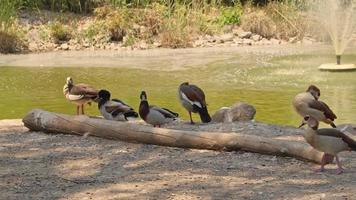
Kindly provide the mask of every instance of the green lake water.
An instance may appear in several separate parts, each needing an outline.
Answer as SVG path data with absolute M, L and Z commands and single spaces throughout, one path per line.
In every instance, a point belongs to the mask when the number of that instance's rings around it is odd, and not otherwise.
M 312 54 L 306 55 L 302 54 L 290 56 L 271 56 L 261 59 L 257 56 L 248 56 L 242 57 L 238 55 L 228 59 L 198 66 L 173 70 L 162 71 L 149 69 L 134 69 L 129 67 L 111 68 L 96 67 L 92 68 L 78 67 L 0 67 L 0 119 L 21 118 L 29 111 L 34 108 L 40 108 L 55 112 L 75 114 L 75 105 L 68 102 L 63 95 L 62 90 L 66 77 L 71 75 L 76 83 L 87 83 L 99 89 L 104 88 L 112 92 L 112 97 L 121 99 L 137 109 L 139 104 L 139 95 L 142 90 L 147 91 L 149 103 L 169 108 L 179 113 L 183 119 L 188 119 L 188 114 L 180 105 L 176 98 L 177 87 L 181 82 L 188 81 L 201 87 L 205 92 L 210 113 L 212 114 L 221 107 L 229 106 L 238 101 L 248 102 L 257 108 L 256 120 L 262 122 L 295 126 L 299 124 L 301 119 L 294 111 L 290 103 L 297 93 L 305 90 L 309 84 L 316 84 L 321 90 L 321 99 L 329 104 L 338 117 L 336 123 L 355 123 L 356 115 L 356 72 L 347 72 L 335 73 L 318 71 L 317 66 L 325 62 L 334 62 L 333 56 Z M 90 115 L 99 115 L 96 103 L 90 107 L 86 105 L 86 113 Z M 342 58 L 344 62 L 356 63 L 356 57 L 352 55 L 347 55 Z

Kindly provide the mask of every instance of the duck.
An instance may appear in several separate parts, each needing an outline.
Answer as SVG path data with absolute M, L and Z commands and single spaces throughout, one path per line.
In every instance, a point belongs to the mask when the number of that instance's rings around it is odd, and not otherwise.
M 168 123 L 176 119 L 179 115 L 179 114 L 172 111 L 168 109 L 153 105 L 149 105 L 147 98 L 147 95 L 145 91 L 142 91 L 140 95 L 140 99 L 141 101 L 139 107 L 139 114 L 142 119 L 147 123 L 152 125 L 155 127 L 160 127 L 164 124 Z
M 114 99 L 110 100 L 111 96 L 110 92 L 104 89 L 103 89 L 98 92 L 98 108 L 101 114 L 104 118 L 108 120 L 123 121 L 128 121 L 128 117 L 138 118 L 138 113 L 134 111 L 134 109 L 122 101 L 118 99 Z
M 65 85 L 63 87 L 63 92 L 65 96 L 66 99 L 75 104 L 76 104 L 77 112 L 77 116 L 78 114 L 79 116 L 80 110 L 82 115 L 84 115 L 84 105 L 87 104 L 91 105 L 92 100 L 93 101 L 97 102 L 98 91 L 93 87 L 89 85 L 81 83 L 79 84 L 74 84 L 74 82 L 72 78 L 71 77 L 67 77 Z
M 316 119 L 330 125 L 331 127 L 336 128 L 334 121 L 337 117 L 335 114 L 325 102 L 319 100 L 320 94 L 320 89 L 314 85 L 310 85 L 306 91 L 307 92 L 300 93 L 296 95 L 293 101 L 293 106 L 297 113 L 303 117 L 307 116 L 307 115 L 311 116 L 315 119 Z M 303 122 L 299 127 L 299 128 L 303 126 L 304 124 Z
M 182 106 L 188 111 L 190 119 L 190 123 L 194 125 L 194 122 L 192 118 L 192 112 L 194 113 L 198 113 L 202 122 L 204 123 L 208 123 L 212 120 L 208 112 L 207 105 L 205 99 L 205 95 L 202 89 L 195 85 L 184 82 L 179 86 L 178 91 L 178 98 Z
M 356 141 L 339 130 L 332 128 L 328 128 L 318 129 L 319 124 L 318 120 L 308 115 L 304 117 L 304 123 L 309 125 L 304 134 L 305 140 L 314 148 L 319 151 L 324 152 L 322 159 L 320 168 L 313 171 L 318 172 L 323 172 L 325 168 L 324 167 L 330 157 L 332 158 L 335 156 L 336 163 L 338 168 L 336 174 L 342 174 L 343 170 L 341 163 L 337 154 L 343 151 L 356 151 Z

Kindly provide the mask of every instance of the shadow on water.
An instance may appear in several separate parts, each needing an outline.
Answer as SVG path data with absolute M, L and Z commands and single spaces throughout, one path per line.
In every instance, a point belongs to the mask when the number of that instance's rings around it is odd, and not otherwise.
M 75 106 L 65 101 L 62 91 L 63 85 L 67 76 L 72 76 L 75 82 L 84 82 L 99 88 L 105 88 L 111 91 L 114 97 L 122 99 L 137 109 L 139 102 L 139 92 L 146 89 L 150 103 L 168 107 L 180 113 L 184 119 L 188 119 L 188 114 L 179 104 L 176 97 L 176 91 L 179 84 L 185 80 L 198 85 L 205 91 L 210 112 L 213 113 L 221 107 L 230 105 L 239 100 L 253 104 L 257 109 L 256 119 L 263 122 L 288 125 L 297 125 L 300 120 L 291 107 L 291 101 L 295 94 L 306 89 L 309 84 L 316 84 L 322 89 L 322 99 L 329 104 L 339 117 L 336 123 L 353 122 L 356 116 L 354 111 L 356 107 L 356 72 L 334 73 L 318 71 L 317 66 L 325 62 L 334 62 L 334 56 L 323 54 L 301 54 L 282 56 L 262 56 L 250 54 L 243 57 L 237 55 L 233 58 L 228 58 L 224 60 L 202 65 L 168 71 L 162 71 L 155 69 L 134 69 L 129 67 L 125 68 L 96 68 L 74 67 L 68 68 L 52 67 L 0 67 L 0 92 L 3 96 L 0 100 L 0 119 L 11 118 L 22 118 L 31 108 L 42 108 L 46 110 L 71 114 L 75 114 Z M 89 115 L 99 115 L 95 104 L 87 109 Z M 344 55 L 344 62 L 356 63 L 356 58 L 351 55 Z

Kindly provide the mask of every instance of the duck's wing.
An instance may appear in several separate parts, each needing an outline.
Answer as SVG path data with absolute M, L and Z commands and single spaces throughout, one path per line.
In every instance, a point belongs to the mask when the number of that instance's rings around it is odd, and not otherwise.
M 74 97 L 72 98 L 93 98 L 97 97 L 98 93 L 98 91 L 94 88 L 86 84 L 76 84 L 78 85 L 74 85 L 69 92 L 69 95 L 72 96 Z
M 203 91 L 198 87 L 194 85 L 181 85 L 180 87 L 180 91 L 182 98 L 190 103 L 190 104 L 198 106 L 200 108 L 202 108 L 204 106 L 206 106 L 205 99 L 205 95 Z
M 333 119 L 337 119 L 337 116 L 335 114 L 329 107 L 325 102 L 321 101 L 318 101 L 325 107 L 326 113 L 325 114 L 330 117 L 327 118 Z
M 121 104 L 131 108 L 132 110 L 133 108 L 124 102 L 118 99 L 112 99 L 112 101 L 116 102 L 121 103 Z
M 123 113 L 128 111 L 132 109 L 131 108 L 127 106 L 126 105 L 119 102 L 113 101 L 109 101 L 104 105 L 105 107 L 105 111 L 109 113 L 114 113 L 118 114 L 119 113 Z
M 331 137 L 340 138 L 352 149 L 356 151 L 356 141 L 355 141 L 350 137 L 340 131 L 336 129 L 330 129 L 327 128 L 323 129 L 318 129 L 317 131 L 317 135 L 322 136 L 327 136 Z
M 333 111 L 331 110 L 327 104 L 321 101 L 315 100 L 312 101 L 307 104 L 312 108 L 316 109 L 324 113 L 326 118 L 331 119 L 332 121 L 336 119 L 337 118 Z
M 174 118 L 178 117 L 178 113 L 176 113 L 168 109 L 159 107 L 154 105 L 153 105 L 149 107 L 151 108 L 149 109 L 155 110 L 159 112 L 167 118 Z

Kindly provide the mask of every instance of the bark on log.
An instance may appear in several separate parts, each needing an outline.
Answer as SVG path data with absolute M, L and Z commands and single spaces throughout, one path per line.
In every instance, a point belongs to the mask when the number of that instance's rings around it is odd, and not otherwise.
M 72 116 L 61 114 L 52 113 L 38 109 L 34 109 L 27 114 L 23 119 L 24 125 L 32 131 L 41 131 L 51 133 L 58 133 L 84 135 L 88 134 L 94 136 L 111 139 L 116 139 L 124 141 L 185 148 L 189 148 L 232 151 L 233 150 L 242 150 L 261 153 L 294 157 L 300 159 L 320 163 L 322 155 L 322 153 L 313 149 L 311 146 L 303 142 L 282 140 L 239 133 L 226 133 L 208 132 L 186 131 L 161 128 L 155 128 L 147 126 L 129 123 L 113 121 L 97 118 L 92 118 L 84 115 L 78 116 Z

